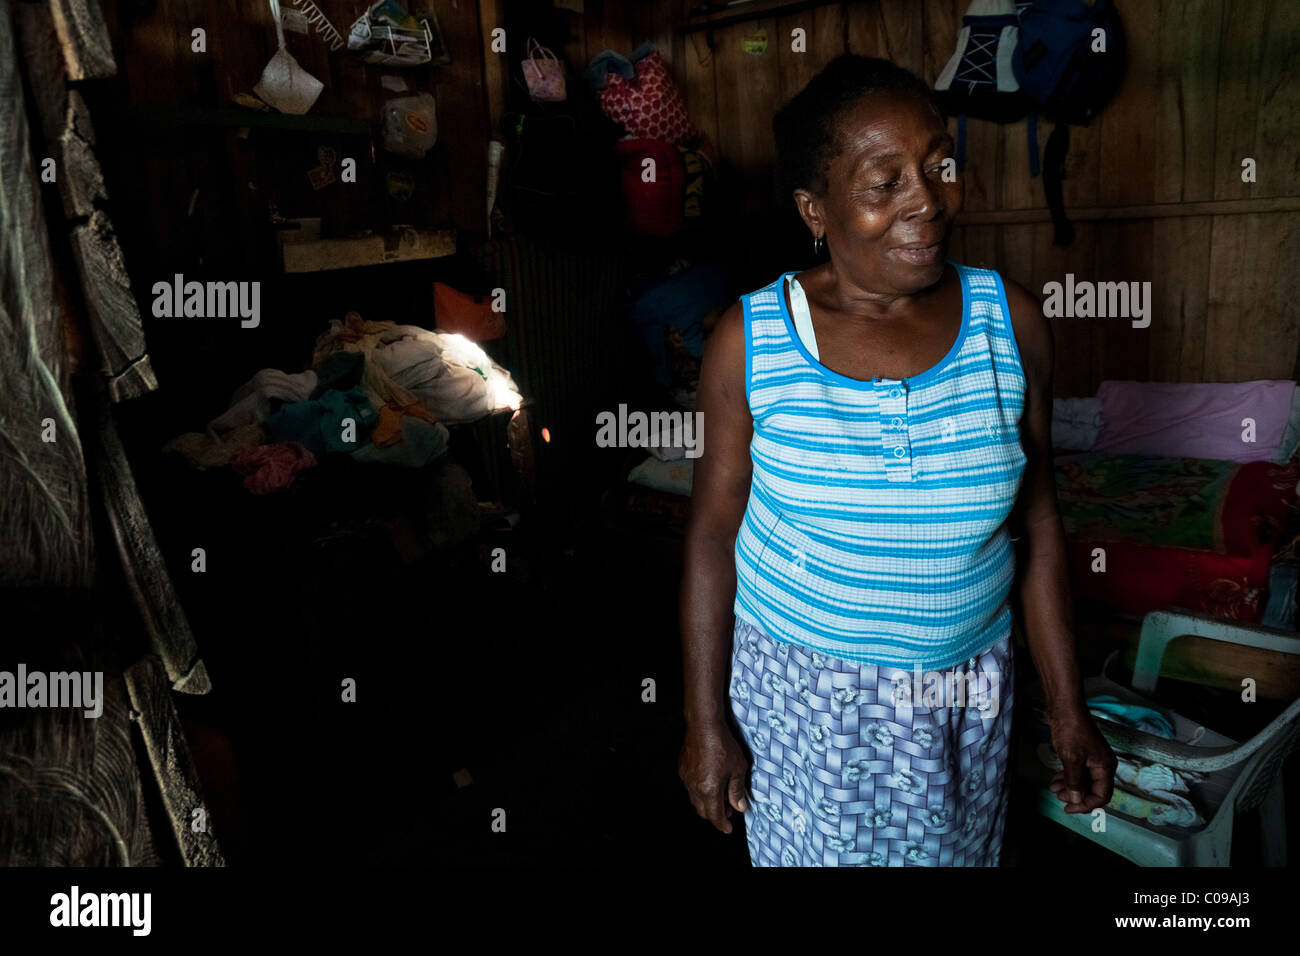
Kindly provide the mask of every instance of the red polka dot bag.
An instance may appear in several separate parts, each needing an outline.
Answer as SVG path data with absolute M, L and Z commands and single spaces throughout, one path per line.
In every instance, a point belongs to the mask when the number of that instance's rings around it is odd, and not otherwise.
M 653 50 L 634 62 L 635 77 L 630 80 L 616 73 L 610 75 L 607 86 L 598 93 L 602 110 L 612 121 L 621 123 L 629 136 L 662 140 L 678 144 L 698 135 L 690 120 L 684 103 L 672 80 L 668 66 L 659 51 Z

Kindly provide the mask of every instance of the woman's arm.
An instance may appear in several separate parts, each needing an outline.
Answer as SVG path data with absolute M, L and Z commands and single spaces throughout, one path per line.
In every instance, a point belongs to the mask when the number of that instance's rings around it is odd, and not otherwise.
M 752 472 L 749 446 L 752 436 L 752 419 L 746 395 L 745 334 L 742 305 L 736 302 L 720 319 L 708 341 L 701 369 L 697 406 L 703 421 L 703 450 L 694 467 L 691 513 L 686 536 L 680 612 L 684 666 L 686 738 L 678 769 L 698 813 L 729 834 L 731 809 L 743 811 L 748 761 L 727 724 L 729 663 L 736 584 L 734 557 L 735 540 L 748 502 Z
M 1050 787 L 1066 804 L 1066 812 L 1089 812 L 1110 802 L 1117 759 L 1096 728 L 1086 707 L 1077 661 L 1065 537 L 1057 506 L 1051 439 L 1053 347 L 1053 333 L 1037 298 L 1015 283 L 1005 282 L 1011 317 L 1027 380 L 1026 403 L 1021 425 L 1021 440 L 1027 459 L 1019 498 L 1011 519 L 1013 534 L 1020 538 L 1022 565 L 1019 590 L 1029 648 L 1043 685 L 1054 747 L 1064 766 Z

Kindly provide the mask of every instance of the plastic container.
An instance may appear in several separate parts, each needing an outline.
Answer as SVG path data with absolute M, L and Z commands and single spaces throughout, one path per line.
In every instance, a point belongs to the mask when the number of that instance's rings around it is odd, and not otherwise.
M 436 101 L 431 94 L 424 92 L 416 95 L 391 99 L 385 103 L 383 111 L 383 142 L 386 149 L 397 155 L 413 159 L 421 159 L 437 141 Z

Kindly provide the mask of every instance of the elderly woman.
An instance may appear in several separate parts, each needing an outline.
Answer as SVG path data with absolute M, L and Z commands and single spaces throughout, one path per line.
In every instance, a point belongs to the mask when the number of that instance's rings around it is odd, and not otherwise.
M 711 335 L 698 390 L 708 438 L 696 467 L 681 611 L 686 679 L 687 735 L 678 767 L 698 813 L 729 834 L 733 810 L 743 812 L 754 865 L 998 865 L 1005 818 L 1013 686 L 1010 594 L 1017 570 L 1013 541 L 1024 549 L 1018 587 L 1030 651 L 1044 686 L 1054 747 L 1064 766 L 1051 785 L 1070 813 L 1087 813 L 1110 802 L 1116 760 L 1087 713 L 1075 658 L 1063 531 L 1056 507 L 1051 458 L 1052 334 L 1036 298 L 998 273 L 957 264 L 945 252 L 964 197 L 942 111 L 924 81 L 888 61 L 846 54 L 828 65 L 774 118 L 780 168 L 816 249 L 830 252 L 822 265 L 783 275 L 732 305 Z

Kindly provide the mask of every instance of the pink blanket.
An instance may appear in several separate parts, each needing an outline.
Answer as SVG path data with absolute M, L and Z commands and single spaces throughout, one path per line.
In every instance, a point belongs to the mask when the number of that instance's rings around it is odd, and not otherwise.
M 1103 381 L 1097 392 L 1105 422 L 1091 450 L 1246 462 L 1268 460 L 1282 440 L 1297 383 L 1289 380 L 1260 380 L 1240 383 L 1157 383 L 1122 381 Z M 1246 419 L 1253 420 L 1253 442 L 1248 441 L 1250 424 Z

